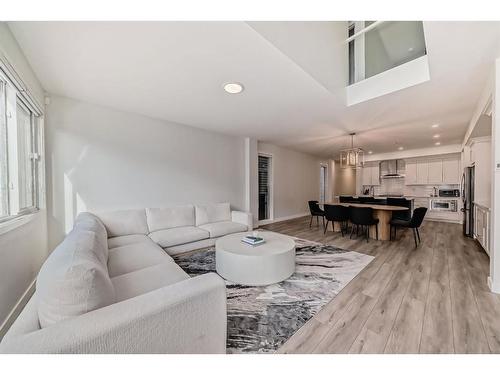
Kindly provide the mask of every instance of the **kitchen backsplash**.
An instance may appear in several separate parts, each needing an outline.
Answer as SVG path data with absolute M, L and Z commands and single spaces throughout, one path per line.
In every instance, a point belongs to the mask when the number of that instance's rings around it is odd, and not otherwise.
M 400 195 L 411 196 L 424 197 L 433 195 L 435 186 L 438 189 L 459 189 L 459 185 L 413 185 L 409 186 L 405 185 L 405 178 L 393 178 L 391 179 L 381 179 L 381 185 L 373 187 L 373 191 L 374 195 Z M 363 190 L 369 188 L 369 186 L 363 186 Z

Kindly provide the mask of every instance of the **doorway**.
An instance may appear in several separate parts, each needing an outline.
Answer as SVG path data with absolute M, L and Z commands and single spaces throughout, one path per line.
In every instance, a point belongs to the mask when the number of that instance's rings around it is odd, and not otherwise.
M 272 157 L 273 156 L 265 154 L 258 154 L 258 188 L 259 198 L 258 217 L 259 221 L 269 220 L 273 219 L 272 210 Z
M 326 201 L 327 193 L 327 188 L 328 170 L 326 165 L 320 165 L 320 193 L 319 200 L 320 202 L 324 202 Z

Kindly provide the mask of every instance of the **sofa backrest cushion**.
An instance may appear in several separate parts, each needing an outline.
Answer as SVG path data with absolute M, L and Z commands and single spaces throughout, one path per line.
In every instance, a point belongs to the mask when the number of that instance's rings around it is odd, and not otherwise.
M 145 211 L 145 209 L 132 209 L 130 210 L 125 210 L 109 212 L 99 213 L 98 216 L 106 227 L 108 238 L 136 234 L 142 234 L 146 235 L 149 233 Z
M 211 223 L 223 221 L 231 221 L 230 203 L 218 203 L 216 204 L 196 205 L 195 208 L 196 226 Z
M 90 231 L 95 233 L 97 238 L 99 247 L 102 253 L 102 263 L 106 265 L 108 258 L 108 238 L 106 229 L 104 225 L 100 219 L 92 213 L 86 212 L 81 212 L 77 217 L 75 221 L 74 228 L 75 229 L 86 231 Z
M 38 316 L 41 329 L 66 319 L 84 314 L 88 312 L 111 304 L 115 302 L 115 294 L 113 285 L 108 274 L 107 267 L 103 265 L 99 241 L 95 232 L 80 230 L 75 228 L 53 252 L 44 263 L 38 275 L 36 283 L 38 306 Z
M 184 206 L 179 206 L 167 208 L 147 208 L 146 210 L 147 222 L 150 232 L 166 229 L 187 226 L 195 226 L 195 213 L 194 206 L 190 205 L 186 205 Z

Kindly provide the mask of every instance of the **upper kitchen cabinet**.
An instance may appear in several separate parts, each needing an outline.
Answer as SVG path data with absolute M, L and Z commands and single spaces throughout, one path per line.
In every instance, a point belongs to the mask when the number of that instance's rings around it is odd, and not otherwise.
M 444 159 L 442 163 L 443 179 L 443 184 L 459 184 L 461 175 L 460 168 L 460 159 Z
M 380 173 L 379 164 L 377 163 L 375 164 L 365 164 L 362 170 L 362 185 L 380 185 Z
M 415 161 L 407 161 L 406 164 L 405 181 L 406 185 L 416 185 L 417 183 L 417 162 Z
M 428 184 L 438 184 L 443 183 L 443 161 L 441 160 L 430 160 L 428 163 Z
M 460 155 L 455 156 L 457 157 L 451 156 L 439 158 L 434 157 L 430 158 L 430 157 L 408 160 L 406 162 L 405 185 L 425 185 L 456 184 L 460 183 L 461 170 L 460 169 Z
M 426 161 L 419 161 L 421 160 L 417 161 L 417 184 L 428 184 L 428 162 Z
M 487 207 L 489 207 L 491 199 L 491 179 L 493 166 L 491 162 L 491 137 L 481 137 L 472 139 L 469 143 L 472 156 L 471 161 L 475 167 L 474 196 L 474 201 L 482 204 Z
M 380 168 L 378 163 L 371 167 L 371 179 L 372 185 L 380 185 Z

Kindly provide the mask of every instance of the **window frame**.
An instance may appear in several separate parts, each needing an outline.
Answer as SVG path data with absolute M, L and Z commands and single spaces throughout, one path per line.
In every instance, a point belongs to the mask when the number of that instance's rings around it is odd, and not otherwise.
M 40 142 L 43 138 L 43 112 L 40 105 L 33 98 L 29 91 L 9 64 L 5 62 L 5 57 L 0 55 L 0 93 L 1 104 L 0 109 L 0 135 L 5 133 L 5 140 L 0 140 L 2 144 L 0 159 L 1 166 L 5 171 L 4 181 L 6 194 L 2 196 L 4 211 L 0 213 L 0 224 L 2 224 L 39 211 L 41 202 L 42 186 L 43 161 L 42 154 L 43 146 Z M 28 155 L 31 172 L 31 181 L 23 189 L 31 189 L 31 204 L 25 207 L 20 207 L 22 189 L 19 168 L 21 160 L 19 148 L 19 132 L 17 120 L 18 105 L 29 114 L 30 121 L 29 130 L 29 150 Z M 11 149 L 16 142 L 15 150 Z M 27 143 L 27 137 L 22 140 Z M 0 180 L 0 189 L 2 184 Z

